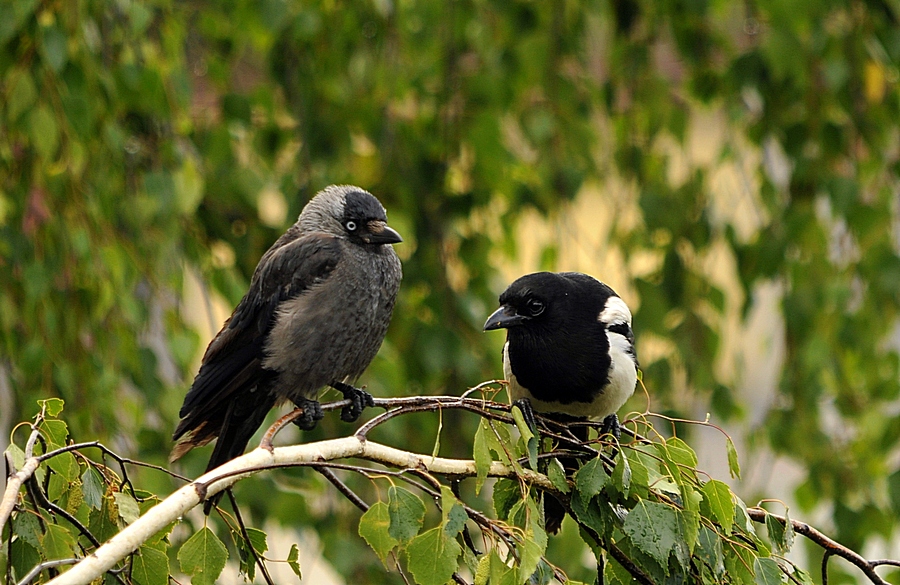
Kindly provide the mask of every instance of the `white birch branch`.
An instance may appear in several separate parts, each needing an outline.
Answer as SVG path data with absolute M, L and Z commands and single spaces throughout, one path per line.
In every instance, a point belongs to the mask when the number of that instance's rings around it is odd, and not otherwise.
M 173 493 L 69 570 L 50 581 L 50 585 L 87 585 L 111 569 L 120 561 L 138 549 L 143 543 L 203 500 L 229 487 L 241 479 L 270 468 L 312 462 L 322 462 L 353 457 L 379 463 L 399 469 L 419 469 L 442 475 L 476 476 L 474 460 L 440 458 L 408 452 L 353 436 L 312 443 L 274 448 L 271 452 L 262 448 L 258 448 L 215 469 Z M 494 461 L 487 475 L 494 477 L 520 477 L 526 481 L 552 490 L 553 486 L 546 476 L 527 469 L 517 470 Z

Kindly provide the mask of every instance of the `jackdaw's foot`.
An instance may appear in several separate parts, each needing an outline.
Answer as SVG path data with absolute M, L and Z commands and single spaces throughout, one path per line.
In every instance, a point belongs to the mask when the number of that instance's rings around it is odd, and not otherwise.
M 356 388 L 352 385 L 341 382 L 336 382 L 331 385 L 343 394 L 343 397 L 351 401 L 350 405 L 344 407 L 341 412 L 341 419 L 345 422 L 355 422 L 360 416 L 363 410 L 367 407 L 374 407 L 374 400 L 371 394 L 363 390 Z
M 538 430 L 535 416 L 531 401 L 527 398 L 521 398 L 512 402 L 512 406 L 519 408 L 527 425 L 534 435 L 538 436 Z
M 303 398 L 294 401 L 295 407 L 303 409 L 303 414 L 292 422 L 304 431 L 309 431 L 314 429 L 319 421 L 325 416 L 319 401 Z
M 621 430 L 619 420 L 616 414 L 614 413 L 605 417 L 602 422 L 599 432 L 601 436 L 605 434 L 612 434 L 617 441 L 619 441 L 621 434 Z

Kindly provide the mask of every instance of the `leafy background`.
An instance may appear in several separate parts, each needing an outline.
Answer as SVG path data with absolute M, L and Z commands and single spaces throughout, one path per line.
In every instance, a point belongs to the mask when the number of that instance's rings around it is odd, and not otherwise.
M 758 471 L 734 489 L 747 500 L 776 496 L 850 547 L 890 553 L 900 511 L 898 312 L 900 269 L 898 86 L 900 41 L 896 4 L 871 0 L 814 2 L 697 0 L 368 2 L 234 1 L 219 2 L 6 0 L 0 24 L 0 439 L 33 414 L 36 398 L 63 397 L 73 437 L 102 440 L 127 456 L 164 465 L 179 405 L 197 367 L 198 354 L 244 291 L 257 259 L 319 188 L 331 183 L 355 183 L 377 194 L 406 242 L 396 248 L 404 261 L 404 282 L 387 341 L 363 380 L 376 395 L 453 394 L 499 374 L 501 336 L 481 334 L 482 322 L 511 278 L 536 269 L 583 269 L 613 284 L 634 309 L 637 344 L 653 412 L 712 420 L 738 438 L 744 461 Z M 391 582 L 355 531 L 359 514 L 311 474 L 296 471 L 259 478 L 237 492 L 256 520 L 314 528 L 328 561 L 350 582 Z M 433 416 L 385 429 L 377 439 L 431 453 L 439 427 Z M 470 457 L 476 421 L 450 412 L 442 418 L 441 454 Z M 673 429 L 702 452 L 710 440 L 709 467 L 725 463 L 707 433 L 679 423 Z M 577 564 L 583 554 L 571 529 L 550 544 Z M 330 417 L 307 440 L 346 433 L 348 427 Z M 140 480 L 151 491 L 166 493 L 175 486 L 150 472 Z M 180 467 L 189 476 L 201 472 L 207 453 L 198 453 Z M 648 403 L 640 391 L 629 407 L 642 411 Z M 853 580 L 833 569 L 832 582 Z

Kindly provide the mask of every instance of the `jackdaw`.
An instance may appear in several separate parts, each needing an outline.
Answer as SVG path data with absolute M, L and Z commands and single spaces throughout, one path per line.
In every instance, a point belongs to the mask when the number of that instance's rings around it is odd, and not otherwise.
M 178 440 L 170 457 L 173 461 L 191 449 L 218 438 L 206 471 L 242 454 L 248 442 L 273 407 L 288 400 L 305 411 L 297 423 L 302 429 L 311 430 L 324 415 L 316 398 L 321 387 L 332 386 L 353 402 L 341 412 L 341 419 L 351 422 L 357 419 L 365 406 L 372 406 L 372 395 L 352 386 L 378 352 L 388 327 L 401 279 L 401 264 L 391 244 L 403 241 L 400 235 L 387 225 L 386 210 L 374 196 L 361 188 L 346 185 L 326 187 L 307 203 L 296 222 L 263 255 L 254 272 L 249 290 L 204 353 L 200 369 L 184 401 L 173 439 Z

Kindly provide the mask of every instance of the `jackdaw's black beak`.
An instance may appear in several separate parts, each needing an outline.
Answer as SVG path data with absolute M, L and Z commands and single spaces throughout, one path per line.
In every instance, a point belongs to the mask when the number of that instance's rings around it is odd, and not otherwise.
M 390 244 L 399 243 L 403 241 L 399 233 L 388 226 L 382 221 L 372 221 L 368 223 L 368 233 L 363 234 L 361 237 L 367 244 Z
M 517 313 L 513 307 L 507 305 L 503 305 L 488 318 L 484 326 L 484 331 L 508 328 L 520 325 L 529 319 L 529 317 Z

